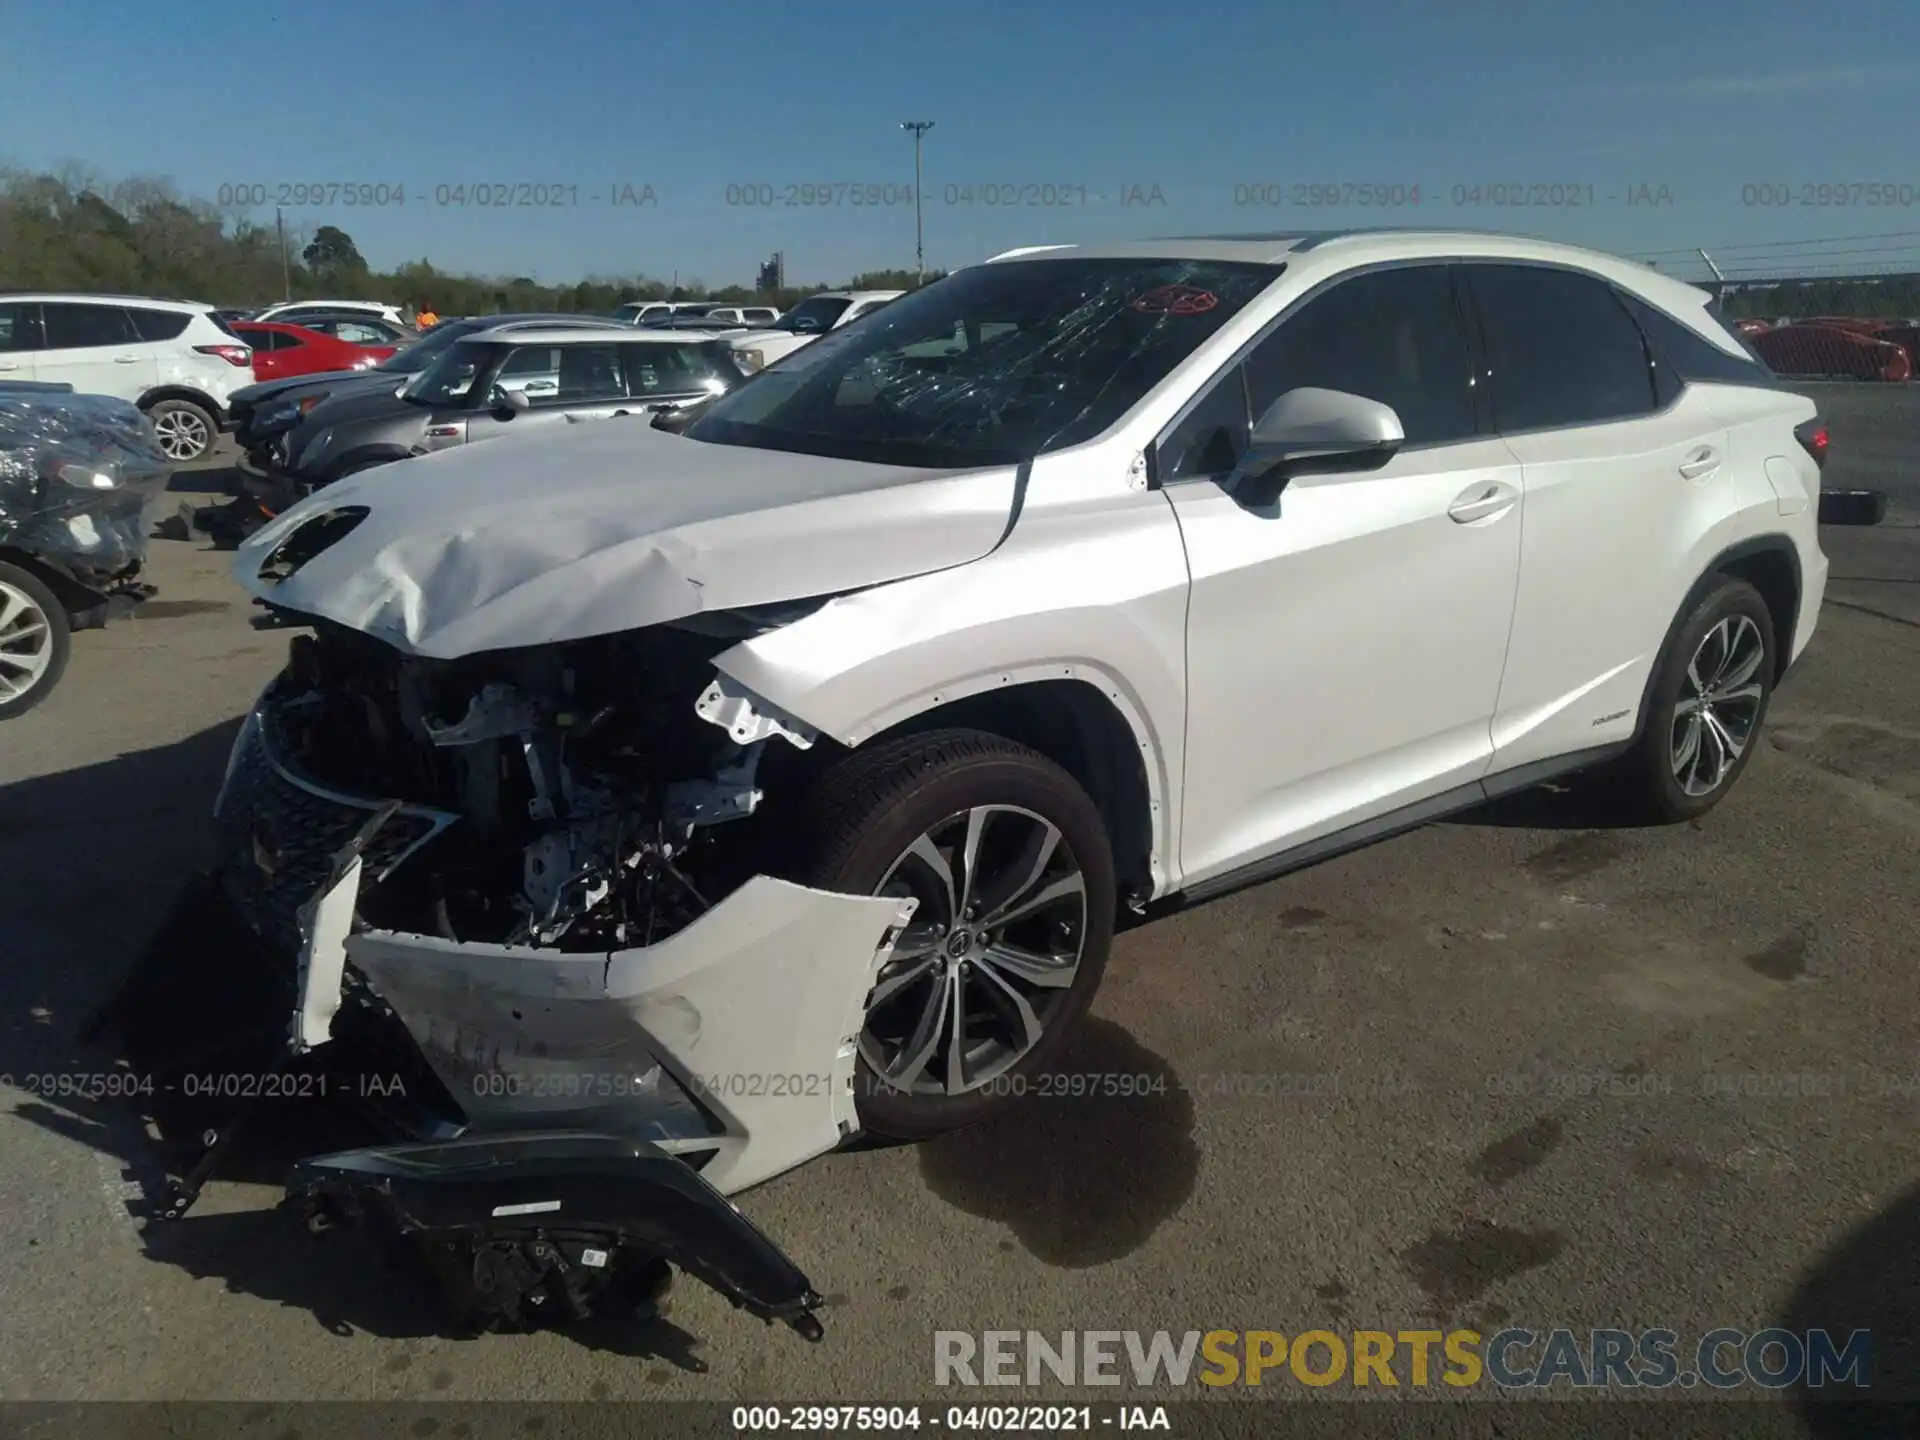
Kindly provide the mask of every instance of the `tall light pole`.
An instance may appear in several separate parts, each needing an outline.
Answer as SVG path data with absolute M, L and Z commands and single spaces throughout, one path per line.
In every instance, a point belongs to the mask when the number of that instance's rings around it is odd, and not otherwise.
M 924 133 L 934 128 L 935 121 L 910 121 L 902 122 L 901 129 L 913 132 L 915 149 L 915 201 L 916 223 L 916 285 L 924 284 L 924 264 L 923 231 L 921 206 L 922 142 Z

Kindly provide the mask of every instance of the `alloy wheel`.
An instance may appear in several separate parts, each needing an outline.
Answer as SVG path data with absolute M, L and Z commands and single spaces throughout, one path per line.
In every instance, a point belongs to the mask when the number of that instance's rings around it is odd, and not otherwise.
M 17 700 L 29 693 L 44 677 L 52 663 L 54 652 L 53 632 L 47 617 L 33 597 L 0 580 L 0 703 Z
M 171 460 L 182 462 L 197 459 L 210 446 L 211 438 L 207 424 L 197 415 L 188 410 L 166 410 L 152 418 L 155 431 L 164 452 Z
M 1710 795 L 1724 783 L 1751 741 L 1765 697 L 1764 687 L 1757 675 L 1766 655 L 1765 642 L 1755 620 L 1743 613 L 1723 617 L 1704 635 L 1686 669 L 1682 695 L 1674 706 L 1670 753 L 1672 771 L 1685 794 L 1694 799 Z
M 890 866 L 874 893 L 920 900 L 919 908 L 881 967 L 868 1000 L 859 1053 L 876 1077 L 893 1089 L 913 1094 L 954 1097 L 979 1089 L 1004 1074 L 1034 1048 L 1079 974 L 1087 928 L 1086 884 L 1079 865 L 1058 827 L 1029 809 L 990 804 L 956 813 L 923 832 Z

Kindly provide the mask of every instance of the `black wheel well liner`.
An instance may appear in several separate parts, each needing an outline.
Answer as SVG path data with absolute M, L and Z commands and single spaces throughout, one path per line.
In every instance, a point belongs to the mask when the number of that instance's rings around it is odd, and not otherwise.
M 22 570 L 40 580 L 70 614 L 81 614 L 106 602 L 107 594 L 78 578 L 58 563 L 30 551 L 0 543 L 0 561 Z
M 924 731 L 959 728 L 979 730 L 1033 748 L 1066 770 L 1087 793 L 1103 817 L 1112 844 L 1117 885 L 1122 897 L 1133 891 L 1144 897 L 1152 891 L 1151 860 L 1156 847 L 1154 811 L 1142 745 L 1121 711 L 1091 682 L 1075 679 L 1049 679 L 1008 686 L 936 706 L 870 738 L 865 744 Z
M 190 403 L 206 411 L 222 429 L 231 422 L 226 409 L 220 403 L 207 393 L 183 385 L 167 384 L 154 387 L 144 392 L 135 405 L 143 411 L 165 400 L 175 400 Z
M 1669 625 L 1644 686 L 1636 721 L 1635 740 L 1639 738 L 1649 717 L 1653 688 L 1659 676 L 1660 660 L 1693 607 L 1717 579 L 1732 577 L 1752 584 L 1766 602 L 1774 627 L 1774 683 L 1778 683 L 1790 665 L 1793 639 L 1797 631 L 1803 588 L 1799 553 L 1791 539 L 1783 534 L 1773 533 L 1744 540 L 1718 553 L 1705 567 L 1685 595 Z
M 327 483 L 343 478 L 343 472 L 349 468 L 369 463 L 389 463 L 411 457 L 411 452 L 408 448 L 383 442 L 359 446 L 344 453 L 339 459 L 328 466 Z

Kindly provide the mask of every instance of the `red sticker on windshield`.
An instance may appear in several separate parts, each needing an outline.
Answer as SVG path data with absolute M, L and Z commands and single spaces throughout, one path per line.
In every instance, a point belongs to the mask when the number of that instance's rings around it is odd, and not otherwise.
M 1214 293 L 1187 285 L 1171 284 L 1145 292 L 1132 303 L 1134 309 L 1148 314 L 1195 315 L 1209 311 L 1217 306 L 1218 298 Z

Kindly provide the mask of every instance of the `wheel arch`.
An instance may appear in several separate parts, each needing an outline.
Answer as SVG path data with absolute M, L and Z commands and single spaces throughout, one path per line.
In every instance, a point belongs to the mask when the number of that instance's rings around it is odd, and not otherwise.
M 0 543 L 0 562 L 10 565 L 31 575 L 45 586 L 65 609 L 69 618 L 93 610 L 106 602 L 107 596 L 101 591 L 89 586 L 55 563 L 30 551 Z
M 144 392 L 135 403 L 143 412 L 162 401 L 173 400 L 190 403 L 206 411 L 220 428 L 224 429 L 230 421 L 225 407 L 208 393 L 191 387 L 177 384 L 163 384 L 151 388 Z
M 1150 738 L 1124 708 L 1120 691 L 1103 688 L 1095 677 L 1055 675 L 1012 679 L 960 696 L 945 696 L 869 737 L 864 743 L 935 729 L 966 728 L 992 734 L 1038 751 L 1070 774 L 1094 802 L 1107 827 L 1120 895 L 1135 894 L 1144 899 L 1154 893 L 1162 854 L 1159 840 L 1162 805 L 1154 780 Z
M 379 443 L 360 446 L 346 452 L 327 467 L 326 483 L 343 478 L 349 469 L 366 467 L 375 464 L 384 464 L 409 458 L 411 453 L 408 448 L 387 443 Z
M 1659 656 L 1664 655 L 1695 605 L 1717 580 L 1728 577 L 1746 581 L 1759 591 L 1768 608 L 1774 631 L 1774 683 L 1778 683 L 1790 665 L 1792 644 L 1797 628 L 1804 580 L 1798 550 L 1791 538 L 1779 532 L 1744 539 L 1718 552 L 1699 573 L 1677 607 L 1643 687 L 1634 737 L 1637 742 L 1651 713 L 1653 690 L 1660 672 Z
M 1138 707 L 1118 681 L 1093 667 L 1060 663 L 1004 670 L 897 703 L 853 728 L 826 730 L 827 745 L 780 758 L 775 767 L 807 769 L 826 762 L 831 754 L 847 754 L 905 735 L 955 728 L 976 730 L 1029 747 L 1061 766 L 1085 790 L 1103 818 L 1112 847 L 1117 883 L 1122 897 L 1143 900 L 1170 890 L 1169 860 L 1174 851 L 1161 753 Z M 731 678 L 724 682 L 763 715 L 813 729 L 815 721 L 780 708 Z

